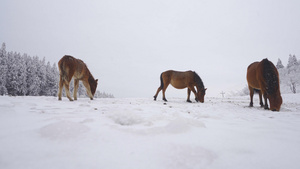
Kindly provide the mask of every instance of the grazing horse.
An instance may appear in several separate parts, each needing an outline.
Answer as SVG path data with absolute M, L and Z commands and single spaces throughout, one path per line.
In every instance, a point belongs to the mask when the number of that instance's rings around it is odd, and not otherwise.
M 70 95 L 69 86 L 70 81 L 74 76 L 74 100 L 77 100 L 77 92 L 79 85 L 79 80 L 81 80 L 86 89 L 87 93 L 91 100 L 93 100 L 93 97 L 95 93 L 97 86 L 98 79 L 95 80 L 84 62 L 81 60 L 68 55 L 66 55 L 62 57 L 58 63 L 58 64 L 60 75 L 59 90 L 58 95 L 59 101 L 60 99 L 61 101 L 63 85 L 64 86 L 66 91 L 67 97 L 70 101 L 74 101 L 73 100 Z
M 260 105 L 266 109 L 269 109 L 268 105 L 267 100 L 268 99 L 270 103 L 270 110 L 275 111 L 279 111 L 282 103 L 282 98 L 280 93 L 279 76 L 277 69 L 272 62 L 271 63 L 268 59 L 264 59 L 260 62 L 255 62 L 249 65 L 247 71 L 247 80 L 250 93 L 250 107 L 253 107 L 253 98 L 254 90 L 259 90 Z M 263 95 L 265 104 L 263 104 L 262 97 Z
M 169 84 L 178 89 L 183 89 L 187 87 L 187 92 L 188 96 L 187 98 L 187 102 L 191 102 L 190 97 L 191 90 L 195 95 L 195 99 L 198 103 L 199 100 L 202 104 L 204 101 L 204 97 L 207 89 L 205 88 L 203 83 L 201 79 L 197 73 L 193 71 L 180 72 L 178 71 L 169 70 L 162 73 L 161 74 L 160 79 L 161 83 L 160 87 L 158 87 L 157 91 L 154 97 L 154 100 L 156 100 L 157 96 L 162 89 L 163 95 L 163 100 L 166 101 L 165 92 Z M 197 92 L 194 87 L 194 86 L 196 86 Z

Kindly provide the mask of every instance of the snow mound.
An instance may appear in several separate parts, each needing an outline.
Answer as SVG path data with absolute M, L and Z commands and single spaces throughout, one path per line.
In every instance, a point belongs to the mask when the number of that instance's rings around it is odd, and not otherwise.
M 109 115 L 109 119 L 110 117 L 115 123 L 120 125 L 123 126 L 129 126 L 143 123 L 144 121 L 142 117 L 134 113 L 126 112 L 114 112 L 116 113 L 112 113 Z
M 85 133 L 89 131 L 89 128 L 86 126 L 80 123 L 68 121 L 61 121 L 57 122 L 47 125 L 40 129 L 39 134 L 40 132 L 41 137 L 45 138 L 54 139 L 63 139 L 61 140 L 77 138 L 81 136 Z

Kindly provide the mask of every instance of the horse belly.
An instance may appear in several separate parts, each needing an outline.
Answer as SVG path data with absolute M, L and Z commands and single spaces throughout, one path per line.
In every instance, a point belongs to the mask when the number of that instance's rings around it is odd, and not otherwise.
M 79 72 L 76 71 L 74 74 L 73 78 L 76 79 L 81 80 L 83 77 L 83 75 Z
M 184 83 L 180 81 L 176 80 L 171 80 L 171 85 L 175 88 L 179 89 L 183 89 L 187 87 L 188 86 Z

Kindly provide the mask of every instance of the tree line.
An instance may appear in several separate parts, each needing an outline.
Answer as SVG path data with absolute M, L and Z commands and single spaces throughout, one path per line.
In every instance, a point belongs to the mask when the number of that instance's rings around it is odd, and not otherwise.
M 280 59 L 278 59 L 278 61 L 276 65 L 277 70 L 278 69 L 280 80 L 281 89 L 283 90 L 283 93 L 297 93 L 298 91 L 297 86 L 299 86 L 300 82 L 300 61 L 298 61 L 296 56 L 290 54 L 289 57 L 288 62 L 286 66 L 283 65 Z
M 22 54 L 15 52 L 6 52 L 6 43 L 3 43 L 0 50 L 0 95 L 23 96 L 57 96 L 58 89 L 59 73 L 57 66 L 55 63 L 51 65 L 49 61 L 46 64 L 45 56 L 42 60 L 37 56 L 32 57 L 26 54 Z M 80 97 L 86 97 L 86 91 L 82 83 L 79 84 L 78 95 Z M 104 98 L 109 97 L 115 97 L 111 94 L 103 93 L 96 91 L 94 98 L 100 97 Z M 74 86 L 71 81 L 70 90 L 73 90 Z

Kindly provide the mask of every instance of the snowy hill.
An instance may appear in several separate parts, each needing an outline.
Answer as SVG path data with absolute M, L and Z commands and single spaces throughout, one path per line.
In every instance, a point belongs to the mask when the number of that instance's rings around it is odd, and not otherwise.
M 126 98 L 96 99 L 92 101 L 86 98 L 81 98 L 77 101 L 71 103 L 65 98 L 58 102 L 56 97 L 12 97 L 4 96 L 0 97 L 0 168 L 11 169 L 39 169 L 58 168 L 71 169 L 94 168 L 117 169 L 142 168 L 157 169 L 163 168 L 182 169 L 201 169 L 205 168 L 214 169 L 254 169 L 298 169 L 300 165 L 300 94 L 283 95 L 284 102 L 280 112 L 267 111 L 260 108 L 256 95 L 253 109 L 248 107 L 249 97 L 237 97 L 224 99 L 206 98 L 206 103 L 186 103 L 184 98 L 170 98 L 166 104 L 160 100 L 155 102 L 150 98 Z

